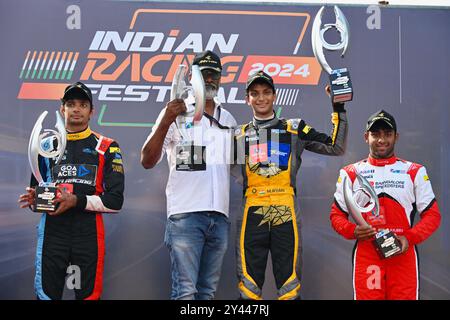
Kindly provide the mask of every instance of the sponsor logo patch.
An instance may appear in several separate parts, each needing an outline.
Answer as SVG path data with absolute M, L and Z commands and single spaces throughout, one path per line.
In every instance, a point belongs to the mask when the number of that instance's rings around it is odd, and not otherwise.
M 85 164 L 65 164 L 61 165 L 58 165 L 53 168 L 52 175 L 52 181 L 58 184 L 63 183 L 83 184 L 86 185 L 95 186 L 96 180 L 97 166 L 93 165 Z
M 284 143 L 278 143 L 270 141 L 269 144 L 269 152 L 270 154 L 269 161 L 278 165 L 279 166 L 288 166 L 288 163 L 290 155 L 290 144 Z
M 110 147 L 109 150 L 110 153 L 121 153 L 121 151 L 119 147 Z
M 89 148 L 85 148 L 81 151 L 84 153 L 95 155 L 99 154 L 98 153 L 96 150 Z
M 268 159 L 268 145 L 266 144 L 254 144 L 256 145 L 251 145 L 249 148 L 250 159 L 251 163 L 255 163 L 266 162 Z
M 396 174 L 405 174 L 407 173 L 406 170 L 392 169 L 391 168 L 390 172 Z
M 306 134 L 308 134 L 308 133 L 311 129 L 311 127 L 307 125 L 306 124 L 302 131 Z
M 114 165 L 113 163 L 112 167 L 113 171 L 119 173 L 123 174 L 124 173 L 123 166 L 121 165 Z

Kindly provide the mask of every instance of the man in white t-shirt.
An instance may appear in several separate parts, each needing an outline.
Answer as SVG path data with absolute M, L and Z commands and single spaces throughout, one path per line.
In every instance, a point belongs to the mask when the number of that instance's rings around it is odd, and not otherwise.
M 220 58 L 209 50 L 196 55 L 192 65 L 198 65 L 205 81 L 206 97 L 205 113 L 199 124 L 184 128 L 182 137 L 175 121 L 178 115 L 188 110 L 183 99 L 175 99 L 169 102 L 161 112 L 141 151 L 141 162 L 144 168 L 150 169 L 160 162 L 166 152 L 169 166 L 169 176 L 166 188 L 168 220 L 166 225 L 165 240 L 171 258 L 172 284 L 171 299 L 213 299 L 218 285 L 223 260 L 228 244 L 230 223 L 229 218 L 229 191 L 230 177 L 229 156 L 232 143 L 232 134 L 231 127 L 236 126 L 236 122 L 232 115 L 221 106 L 216 96 L 220 85 L 222 67 Z M 185 102 L 191 104 L 190 99 Z

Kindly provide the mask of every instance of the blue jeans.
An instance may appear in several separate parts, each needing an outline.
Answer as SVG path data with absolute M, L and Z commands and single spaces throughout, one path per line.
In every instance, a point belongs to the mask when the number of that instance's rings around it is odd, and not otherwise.
M 182 213 L 173 215 L 168 218 L 166 226 L 165 241 L 170 253 L 172 272 L 172 283 L 171 300 L 206 300 L 213 299 L 218 285 L 221 272 L 223 258 L 227 250 L 230 225 L 228 219 L 225 215 L 211 211 L 200 212 Z

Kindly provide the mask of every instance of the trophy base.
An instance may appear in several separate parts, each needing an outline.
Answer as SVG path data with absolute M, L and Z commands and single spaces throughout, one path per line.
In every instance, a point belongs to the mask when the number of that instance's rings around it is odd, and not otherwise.
M 346 67 L 345 68 L 337 69 L 332 71 L 329 77 L 330 81 L 331 93 L 331 97 L 332 103 L 351 101 L 353 98 L 353 92 L 352 85 L 349 72 Z
M 388 258 L 392 256 L 401 251 L 401 244 L 399 241 L 391 231 L 384 229 L 386 230 L 380 230 L 375 236 L 374 242 L 378 252 L 382 258 Z
M 40 185 L 36 187 L 36 205 L 34 211 L 37 212 L 53 212 L 57 210 L 57 205 L 52 202 L 56 198 L 58 190 L 55 184 L 50 184 L 46 184 Z
M 191 142 L 190 144 L 180 145 L 176 146 L 176 171 L 206 171 L 206 162 L 205 158 L 206 154 L 206 147 L 199 145 L 195 145 Z

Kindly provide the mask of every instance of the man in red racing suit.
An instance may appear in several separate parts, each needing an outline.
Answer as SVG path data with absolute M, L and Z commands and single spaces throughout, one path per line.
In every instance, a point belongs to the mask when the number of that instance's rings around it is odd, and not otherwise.
M 353 277 L 354 299 L 419 299 L 419 275 L 418 254 L 415 246 L 425 240 L 440 226 L 440 214 L 428 175 L 424 166 L 397 158 L 394 154 L 394 145 L 398 138 L 395 121 L 391 114 L 381 110 L 369 118 L 365 135 L 366 142 L 369 144 L 370 152 L 368 159 L 349 165 L 340 170 L 338 181 L 330 216 L 332 227 L 341 235 L 347 239 L 357 239 L 353 255 Z M 365 177 L 375 189 L 379 199 L 380 213 L 378 217 L 363 213 L 364 218 L 371 225 L 367 227 L 358 226 L 348 220 L 348 212 L 343 193 L 343 182 L 345 177 L 355 183 L 357 173 Z M 381 229 L 388 229 L 394 233 L 402 245 L 402 251 L 394 256 L 383 260 L 379 255 L 373 242 L 375 233 Z M 420 213 L 420 221 L 413 226 L 415 213 Z

